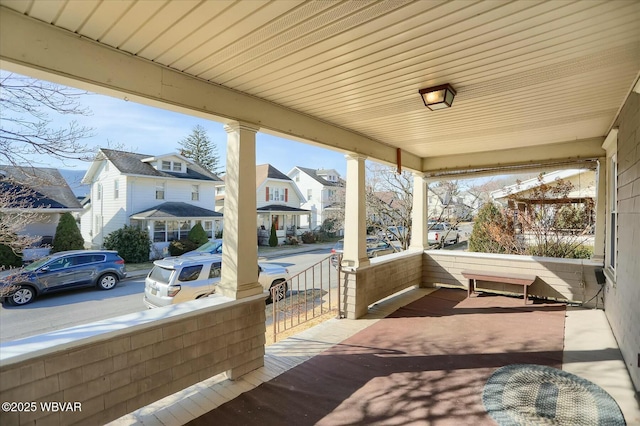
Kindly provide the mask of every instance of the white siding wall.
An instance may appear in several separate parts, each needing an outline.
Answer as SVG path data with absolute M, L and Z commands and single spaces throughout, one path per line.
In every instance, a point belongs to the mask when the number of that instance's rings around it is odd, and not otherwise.
M 322 197 L 327 197 L 323 192 L 324 185 L 321 184 L 316 180 L 307 174 L 302 172 L 298 172 L 300 177 L 299 181 L 295 183 L 306 200 L 301 204 L 301 208 L 302 208 L 312 211 L 310 228 L 313 228 L 322 224 Z M 310 188 L 312 191 L 312 197 L 309 199 L 307 194 Z
M 618 208 L 618 244 L 615 280 L 607 279 L 605 301 L 605 312 L 622 353 L 636 390 L 640 391 L 640 270 L 638 243 L 640 239 L 640 94 L 631 93 L 619 116 L 618 146 L 618 186 L 617 190 Z
M 100 247 L 105 236 L 129 223 L 129 217 L 133 214 L 153 207 L 166 202 L 183 202 L 211 210 L 215 210 L 215 187 L 212 182 L 181 179 L 160 179 L 148 177 L 123 176 L 112 164 L 107 170 L 103 165 L 96 175 L 91 188 L 91 208 L 82 217 L 82 231 L 86 241 L 93 247 Z M 159 181 L 165 183 L 165 199 L 156 199 L 156 185 Z M 199 185 L 199 201 L 192 200 L 192 185 Z M 119 182 L 118 198 L 115 198 L 115 191 L 114 182 L 117 178 Z M 98 184 L 102 184 L 102 197 L 98 200 Z

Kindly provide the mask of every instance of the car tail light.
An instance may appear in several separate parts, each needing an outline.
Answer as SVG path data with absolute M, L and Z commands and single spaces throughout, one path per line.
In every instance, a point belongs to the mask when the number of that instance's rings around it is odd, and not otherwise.
M 335 253 L 336 251 L 336 250 L 332 248 L 331 251 L 331 253 Z
M 437 232 L 435 235 L 435 240 L 438 241 L 439 239 L 439 235 Z
M 120 260 L 116 260 L 115 263 L 116 264 L 125 264 L 125 263 L 124 259 L 118 259 Z
M 173 297 L 178 294 L 178 293 L 181 289 L 181 286 L 179 285 L 170 285 L 167 290 L 167 294 L 169 297 Z

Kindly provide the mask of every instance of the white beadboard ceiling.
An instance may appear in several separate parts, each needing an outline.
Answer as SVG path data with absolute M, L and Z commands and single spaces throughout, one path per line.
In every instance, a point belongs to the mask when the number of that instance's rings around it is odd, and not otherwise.
M 113 48 L 178 71 L 295 110 L 423 158 L 551 144 L 606 136 L 640 69 L 640 0 L 572 1 L 466 1 L 394 0 L 384 1 L 202 0 L 0 0 L 0 6 L 64 29 Z M 431 112 L 424 107 L 418 94 L 418 89 L 449 82 L 458 92 L 451 109 Z

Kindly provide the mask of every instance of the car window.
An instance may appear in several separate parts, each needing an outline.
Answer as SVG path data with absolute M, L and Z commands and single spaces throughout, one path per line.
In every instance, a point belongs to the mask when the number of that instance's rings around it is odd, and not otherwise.
M 62 257 L 53 261 L 47 265 L 50 271 L 60 270 L 69 266 L 71 266 L 71 261 L 70 259 L 66 257 Z
M 444 225 L 442 224 L 437 224 L 433 226 L 432 230 L 444 230 Z
M 211 265 L 211 266 L 209 274 L 209 278 L 219 278 L 221 275 L 221 264 L 219 263 L 215 263 Z
M 81 265 L 98 262 L 104 261 L 105 255 L 100 255 L 95 254 L 91 255 L 86 255 L 76 256 L 72 258 L 71 257 L 72 265 Z
M 203 265 L 196 265 L 192 266 L 188 266 L 183 268 L 180 272 L 178 277 L 178 281 L 184 282 L 196 280 L 199 276 L 201 271 L 202 271 Z
M 34 271 L 38 269 L 44 265 L 51 260 L 51 256 L 48 256 L 31 263 L 24 268 L 25 271 Z
M 175 270 L 165 268 L 155 265 L 152 269 L 149 275 L 150 278 L 158 282 L 168 284 L 170 280 L 172 274 Z

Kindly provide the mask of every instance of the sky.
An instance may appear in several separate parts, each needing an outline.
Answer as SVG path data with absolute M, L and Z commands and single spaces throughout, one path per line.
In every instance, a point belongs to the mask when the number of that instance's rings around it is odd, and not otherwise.
M 92 116 L 66 116 L 47 112 L 53 128 L 65 128 L 74 119 L 79 125 L 93 128 L 93 136 L 82 141 L 86 145 L 91 148 L 109 147 L 142 154 L 157 155 L 178 152 L 180 148 L 179 142 L 191 134 L 194 126 L 200 125 L 206 130 L 209 137 L 216 146 L 222 165 L 226 160 L 226 142 L 227 134 L 220 123 L 107 96 L 92 93 L 80 97 L 80 106 L 92 110 Z M 286 174 L 295 166 L 334 169 L 344 177 L 346 173 L 346 161 L 343 153 L 264 134 L 259 132 L 256 137 L 256 164 L 270 164 Z M 43 158 L 35 159 L 37 166 L 73 170 L 86 170 L 90 166 L 89 162 L 65 160 L 65 162 Z

